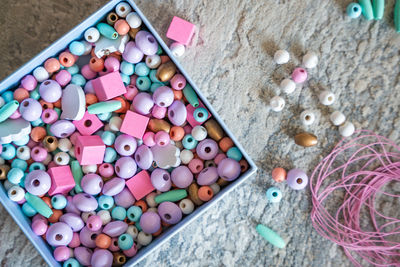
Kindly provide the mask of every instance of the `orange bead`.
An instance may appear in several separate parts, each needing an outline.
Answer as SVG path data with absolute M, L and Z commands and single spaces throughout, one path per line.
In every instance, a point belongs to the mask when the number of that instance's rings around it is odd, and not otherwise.
M 57 72 L 60 68 L 60 62 L 55 58 L 50 58 L 46 60 L 44 64 L 44 67 L 48 73 L 52 73 Z
M 39 101 L 39 102 L 42 106 L 43 110 L 48 109 L 53 109 L 54 107 L 53 103 L 51 103 L 47 102 L 42 99 L 42 100 Z
M 133 205 L 138 206 L 142 209 L 142 211 L 143 213 L 147 211 L 147 205 L 145 201 L 144 200 L 140 200 L 134 203 L 136 204 Z
M 47 130 L 43 127 L 38 126 L 33 128 L 30 134 L 31 139 L 35 142 L 41 142 L 47 134 L 46 131 Z
M 15 100 L 16 100 L 21 103 L 23 100 L 29 98 L 30 95 L 29 94 L 28 90 L 27 90 L 23 88 L 19 88 L 15 90 L 13 94 Z
M 121 108 L 117 110 L 116 110 L 113 112 L 120 113 L 126 113 L 130 106 L 128 102 L 124 99 L 121 97 L 117 97 L 112 100 L 115 100 L 120 101 L 121 103 Z
M 52 216 L 48 218 L 48 221 L 51 223 L 55 223 L 59 221 L 59 219 L 63 214 L 64 213 L 60 210 L 52 209 L 53 213 Z
M 129 32 L 130 28 L 129 24 L 123 19 L 119 19 L 119 20 L 115 22 L 114 27 L 116 31 L 117 31 L 119 35 L 125 35 Z
M 98 102 L 97 96 L 94 94 L 87 94 L 85 95 L 86 105 L 88 106 Z
M 99 248 L 104 249 L 108 249 L 110 247 L 112 240 L 108 235 L 104 234 L 100 234 L 96 237 L 95 242 L 96 246 Z
M 74 65 L 76 60 L 75 59 L 75 58 L 71 53 L 67 52 L 62 52 L 59 56 L 59 62 L 65 67 L 70 67 Z
M 169 134 L 171 139 L 174 141 L 181 141 L 183 138 L 185 134 L 185 132 L 183 128 L 179 126 L 173 126 L 170 130 Z
M 98 72 L 103 71 L 104 67 L 104 61 L 101 57 L 100 59 L 96 57 L 92 57 L 90 60 L 89 65 L 90 69 L 95 72 Z
M 183 95 L 182 91 L 178 90 L 173 90 L 174 96 L 174 100 L 181 100 L 183 96 Z
M 276 168 L 275 167 L 272 171 L 272 179 L 276 181 L 277 182 L 282 182 L 287 179 L 286 178 L 287 175 L 286 170 L 280 167 Z
M 240 160 L 239 163 L 241 168 L 241 172 L 243 173 L 247 171 L 249 167 L 248 162 L 244 159 Z
M 226 137 L 222 138 L 219 142 L 219 146 L 222 151 L 226 153 L 230 148 L 234 146 L 234 144 L 232 140 L 228 137 Z
M 156 232 L 152 234 L 153 236 L 154 237 L 159 236 L 162 232 L 162 228 L 160 225 L 160 229 Z
M 161 63 L 161 64 L 165 63 L 171 60 L 170 59 L 168 56 L 164 55 L 162 55 L 161 57 L 160 55 Z
M 205 201 L 205 202 L 210 200 L 213 196 L 213 192 L 211 188 L 212 187 L 206 186 L 201 186 L 198 191 L 198 198 L 199 196 L 200 200 Z
M 57 100 L 57 101 L 53 103 L 54 105 L 54 107 L 59 108 L 61 108 L 61 98 Z
M 42 200 L 51 208 L 53 208 L 51 204 L 51 200 L 50 197 L 42 197 Z

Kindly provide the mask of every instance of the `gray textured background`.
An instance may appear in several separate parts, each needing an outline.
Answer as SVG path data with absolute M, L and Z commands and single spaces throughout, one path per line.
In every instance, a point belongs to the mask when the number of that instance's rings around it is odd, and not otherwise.
M 140 264 L 146 266 L 350 266 L 349 262 L 340 248 L 322 238 L 314 231 L 309 218 L 311 207 L 309 190 L 294 192 L 284 184 L 275 184 L 270 176 L 270 170 L 278 165 L 289 169 L 295 166 L 311 172 L 322 156 L 327 154 L 340 137 L 336 128 L 329 121 L 329 115 L 336 107 L 353 121 L 357 128 L 370 129 L 398 140 L 400 123 L 399 114 L 400 93 L 398 84 L 400 36 L 393 29 L 393 0 L 388 0 L 384 18 L 381 22 L 348 19 L 344 12 L 349 0 L 265 0 L 243 1 L 239 0 L 209 1 L 168 0 L 146 1 L 136 2 L 163 37 L 173 15 L 180 16 L 196 24 L 200 30 L 181 62 L 192 77 L 260 168 L 257 176 L 252 178 L 166 244 Z M 0 79 L 5 77 L 69 30 L 107 1 L 79 0 L 1 0 L 0 19 L 1 38 L 0 45 Z M 46 264 L 0 205 L 0 266 L 38 266 Z M 281 114 L 270 111 L 268 107 L 269 98 L 280 92 L 277 85 L 300 62 L 303 54 L 310 49 L 320 54 L 320 65 L 310 72 L 310 79 L 304 86 L 286 99 L 287 106 Z M 317 123 L 305 129 L 315 133 L 321 139 L 317 147 L 304 149 L 294 145 L 292 136 L 303 129 L 298 116 L 304 108 L 313 109 L 318 115 Z M 266 224 L 280 233 L 288 243 L 286 249 L 273 248 L 256 235 L 254 228 L 256 223 Z M 279 204 L 268 204 L 264 192 L 271 184 L 280 187 L 285 197 Z M 317 98 L 319 91 L 330 88 L 339 99 L 331 108 L 321 106 Z M 277 48 L 288 49 L 292 57 L 290 63 L 280 67 L 273 63 L 272 56 Z

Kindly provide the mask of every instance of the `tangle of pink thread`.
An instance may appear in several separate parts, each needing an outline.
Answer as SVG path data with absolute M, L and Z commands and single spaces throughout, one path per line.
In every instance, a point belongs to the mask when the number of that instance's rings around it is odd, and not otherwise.
M 310 184 L 313 206 L 311 217 L 313 225 L 319 234 L 341 246 L 347 256 L 355 266 L 361 266 L 364 262 L 377 266 L 400 266 L 400 239 L 400 219 L 383 214 L 375 209 L 377 197 L 384 195 L 392 197 L 394 209 L 400 195 L 383 191 L 383 187 L 389 183 L 400 182 L 400 147 L 390 140 L 382 136 L 377 135 L 369 131 L 359 131 L 356 138 L 350 139 L 344 139 L 336 145 L 332 152 L 320 162 L 311 175 Z M 326 203 L 331 199 L 331 203 Z M 397 241 L 393 239 L 397 236 Z

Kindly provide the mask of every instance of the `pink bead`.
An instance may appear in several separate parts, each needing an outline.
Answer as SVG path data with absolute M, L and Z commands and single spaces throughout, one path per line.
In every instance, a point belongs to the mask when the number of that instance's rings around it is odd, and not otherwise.
M 119 72 L 112 72 L 108 74 L 107 74 L 96 79 L 92 80 L 92 84 L 97 96 L 100 101 L 105 101 L 124 94 L 126 93 L 126 89 Z
M 112 240 L 110 247 L 108 249 L 113 252 L 119 251 L 120 250 L 118 244 L 118 237 L 113 237 Z
M 167 31 L 166 35 L 168 38 L 178 42 L 185 45 L 188 45 L 192 38 L 194 34 L 195 30 L 195 25 L 189 22 L 178 17 L 174 16 L 170 25 Z
M 81 165 L 86 165 L 99 164 L 103 163 L 104 156 L 105 152 L 105 146 L 100 136 L 95 135 L 91 136 L 81 136 L 77 137 L 75 148 L 75 155 L 77 159 Z
M 51 168 L 56 167 L 59 165 L 57 164 L 53 161 L 51 161 L 47 166 L 47 168 Z
M 118 59 L 112 56 L 108 56 L 104 63 L 104 67 L 106 68 L 108 72 L 114 72 L 119 71 L 120 67 L 120 63 Z
M 96 215 L 91 215 L 87 220 L 86 224 L 89 230 L 94 231 L 94 232 L 100 230 L 102 226 L 102 221 L 100 216 Z
M 61 166 L 49 168 L 48 170 L 48 174 L 50 175 L 52 183 L 50 189 L 47 193 L 51 196 L 57 194 L 67 194 L 71 189 L 75 187 L 75 181 L 74 179 L 69 165 L 64 165 L 66 166 Z
M 16 110 L 15 111 L 9 118 L 12 119 L 17 119 L 21 117 L 21 114 L 18 109 Z
M 140 139 L 143 137 L 149 121 L 149 118 L 145 116 L 132 111 L 128 110 L 121 125 L 120 131 L 127 134 Z
M 65 87 L 70 82 L 72 77 L 70 73 L 66 70 L 62 70 L 56 74 L 56 78 L 55 78 L 58 83 L 63 87 Z
M 127 250 L 123 250 L 123 253 L 126 255 L 124 256 L 131 257 L 132 257 L 136 255 L 137 251 L 137 247 L 135 243 L 134 243 L 132 247 L 131 248 Z
M 33 231 L 36 235 L 40 236 L 46 233 L 47 229 L 48 229 L 48 225 L 47 220 L 43 219 L 34 219 L 32 220 L 32 224 L 31 226 Z
M 97 74 L 97 73 L 91 70 L 88 64 L 84 65 L 81 69 L 81 74 L 83 75 L 85 79 L 90 80 L 96 78 Z
M 94 88 L 93 87 L 91 79 L 90 81 L 89 81 L 85 84 L 84 89 L 85 94 L 95 94 Z
M 65 261 L 70 258 L 70 249 L 68 247 L 64 246 L 58 246 L 60 247 L 56 247 L 53 253 L 55 260 L 61 262 L 61 261 Z
M 176 90 L 183 90 L 183 89 L 186 85 L 186 81 L 185 77 L 181 74 L 175 74 L 170 81 L 171 87 Z
M 16 202 L 20 205 L 21 205 L 25 203 L 26 201 L 26 199 L 24 198 L 19 201 Z
M 152 110 L 152 116 L 158 119 L 163 119 L 165 117 L 167 110 L 167 108 L 163 107 L 162 107 L 155 105 Z
M 308 76 L 307 71 L 305 69 L 301 68 L 297 68 L 293 71 L 292 76 L 292 80 L 296 83 L 302 83 L 306 81 Z
M 192 173 L 196 174 L 201 172 L 203 170 L 204 166 L 204 165 L 203 161 L 197 158 L 193 158 L 189 163 L 188 166 Z
M 80 242 L 79 233 L 78 232 L 74 232 L 73 235 L 72 239 L 68 246 L 71 248 L 75 248 L 80 246 L 81 243 Z
M 143 136 L 143 142 L 146 146 L 151 147 L 155 145 L 156 144 L 155 141 L 155 134 L 152 132 L 146 132 Z
M 150 176 L 146 170 L 143 170 L 131 178 L 127 181 L 126 180 L 126 185 L 131 192 L 135 199 L 139 200 L 141 199 L 151 192 L 155 190 L 154 186 L 152 185 Z
M 76 145 L 76 141 L 79 136 L 80 136 L 82 135 L 78 132 L 74 132 L 69 138 L 72 144 L 75 145 Z
M 34 141 L 30 139 L 27 145 L 28 147 L 32 149 L 34 147 L 40 144 L 36 142 L 34 142 Z
M 33 75 L 26 75 L 21 81 L 21 83 L 22 87 L 29 91 L 31 91 L 35 89 L 37 85 L 37 82 Z
M 165 146 L 169 144 L 170 142 L 170 137 L 168 133 L 164 131 L 160 131 L 155 134 L 155 141 L 158 146 Z
M 87 136 L 91 135 L 101 128 L 104 125 L 102 121 L 98 119 L 99 118 L 95 115 L 93 114 L 89 114 L 86 110 L 84 117 L 80 120 L 77 121 L 73 121 L 73 123 L 81 135 L 85 135 Z
M 127 100 L 132 101 L 137 94 L 138 94 L 138 90 L 135 85 L 131 85 L 131 84 L 127 86 L 126 87 L 127 92 L 124 95 L 124 96 Z
M 107 178 L 111 177 L 114 173 L 114 169 L 112 165 L 108 163 L 104 163 L 102 164 L 101 164 L 99 168 L 99 172 L 102 177 Z
M 134 74 L 134 75 L 131 76 L 130 85 L 134 85 L 135 86 L 136 85 L 136 81 L 138 76 Z
M 199 122 L 194 119 L 193 114 L 196 108 L 195 109 L 192 105 L 188 104 L 186 107 L 187 111 L 187 120 L 192 127 L 194 127 L 198 125 L 201 125 L 205 122 Z M 207 109 L 201 101 L 199 101 L 199 106 L 197 108 L 201 107 Z M 211 113 L 207 110 L 208 111 L 208 115 L 207 120 L 211 117 Z
M 188 124 L 183 127 L 183 128 L 186 136 L 186 134 L 191 134 L 192 130 L 192 127 Z
M 218 166 L 219 162 L 220 162 L 227 157 L 226 156 L 226 155 L 222 153 L 220 154 L 218 154 L 214 159 L 215 164 L 217 164 Z
M 41 162 L 45 160 L 47 156 L 48 153 L 46 149 L 42 147 L 38 146 L 35 146 L 31 151 L 31 158 L 36 162 Z
M 53 109 L 47 109 L 43 111 L 41 117 L 42 121 L 47 124 L 51 124 L 55 122 L 58 118 L 58 116 L 57 112 Z

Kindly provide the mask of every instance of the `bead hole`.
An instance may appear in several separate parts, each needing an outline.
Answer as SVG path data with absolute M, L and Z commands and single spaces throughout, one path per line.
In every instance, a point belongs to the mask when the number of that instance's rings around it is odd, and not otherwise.
M 16 193 L 16 190 L 13 190 L 11 193 L 11 195 L 16 195 L 17 191 Z
M 305 120 L 309 121 L 311 118 L 311 116 L 307 115 L 305 116 Z
M 136 155 L 136 161 L 138 161 L 139 162 L 141 158 L 140 159 L 140 155 Z
M 193 140 L 192 138 L 188 138 L 187 141 L 191 143 Z
M 91 240 L 95 240 L 97 238 L 97 234 L 92 234 L 91 236 Z
M 174 111 L 171 110 L 169 113 L 170 117 L 174 117 Z
M 206 153 L 210 153 L 211 152 L 211 148 L 210 147 L 206 147 L 205 150 Z
M 150 36 L 147 38 L 150 43 L 154 43 L 155 41 L 153 37 Z
M 332 96 L 329 96 L 328 99 L 330 101 L 334 100 L 333 99 Z
M 122 236 L 121 239 L 122 241 L 126 240 L 126 236 Z
M 23 105 L 25 107 L 29 106 L 29 102 L 27 101 L 25 101 Z
M 212 191 L 211 190 L 207 190 L 207 194 L 210 195 L 212 195 Z
M 124 148 L 125 151 L 129 151 L 130 150 L 130 146 L 129 145 L 125 145 Z
M 116 166 L 115 170 L 116 168 L 116 172 L 120 172 L 120 167 L 118 166 Z
M 60 241 L 64 238 L 63 237 L 61 234 L 56 234 L 55 239 L 55 240 Z
M 166 104 L 163 102 L 158 103 L 161 105 L 159 106 L 163 106 L 162 107 Z
M 77 150 L 77 154 L 80 154 L 81 152 L 80 147 L 78 147 Z
M 180 88 L 184 85 L 182 83 L 178 83 L 178 88 Z
M 60 158 L 59 156 L 57 159 L 58 162 L 61 162 L 62 160 L 61 156 Z
M 277 192 L 273 192 L 272 195 L 273 197 L 277 197 L 278 196 Z
M 181 206 L 183 208 L 187 207 L 186 206 L 185 203 L 182 203 Z
M 87 120 L 84 122 L 84 126 L 86 127 L 90 127 L 92 125 L 92 121 L 91 120 Z
M 171 219 L 171 215 L 167 213 L 167 214 L 164 215 L 164 217 L 166 220 L 170 220 Z
M 45 80 L 44 85 L 49 85 L 50 83 L 50 81 L 46 81 Z
M 164 174 L 163 177 L 164 180 L 167 181 L 169 180 L 169 175 L 168 174 Z
M 110 17 L 111 21 L 115 21 L 117 19 L 115 15 L 113 13 Z
M 296 182 L 299 184 L 302 184 L 303 182 L 302 178 L 297 178 Z
M 51 144 L 52 143 L 54 142 L 54 139 L 50 137 L 50 138 L 47 139 L 47 142 Z
M 356 13 L 358 11 L 358 7 L 354 7 L 353 9 Z

